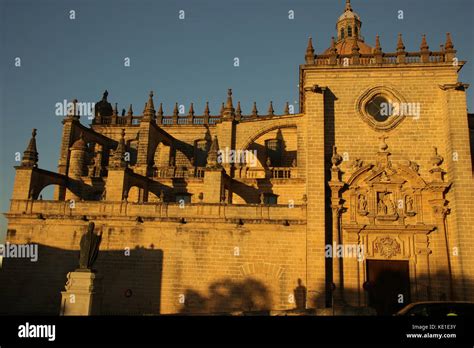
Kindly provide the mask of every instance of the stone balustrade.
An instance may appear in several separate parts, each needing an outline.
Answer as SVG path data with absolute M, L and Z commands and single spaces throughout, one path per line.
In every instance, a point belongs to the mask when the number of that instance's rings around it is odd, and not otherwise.
M 79 219 L 85 216 L 89 219 L 112 217 L 119 219 L 123 218 L 176 219 L 215 220 L 232 220 L 236 219 L 255 220 L 284 220 L 305 222 L 306 218 L 306 205 L 295 205 L 291 207 L 283 205 L 244 204 L 188 203 L 182 208 L 179 203 L 139 203 L 100 201 L 79 201 L 75 202 L 67 201 L 33 200 L 11 200 L 10 210 L 7 216 L 16 216 L 20 215 L 42 219 L 47 219 L 51 217 L 69 219 L 75 217 Z

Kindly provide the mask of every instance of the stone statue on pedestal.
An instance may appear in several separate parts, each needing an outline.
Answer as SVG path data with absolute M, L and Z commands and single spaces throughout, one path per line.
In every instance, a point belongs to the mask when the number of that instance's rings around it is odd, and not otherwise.
M 95 262 L 97 258 L 100 244 L 102 236 L 101 232 L 95 232 L 94 230 L 95 224 L 91 221 L 88 226 L 87 232 L 82 237 L 80 242 L 80 246 L 79 269 L 76 271 L 91 272 L 95 271 L 91 268 Z

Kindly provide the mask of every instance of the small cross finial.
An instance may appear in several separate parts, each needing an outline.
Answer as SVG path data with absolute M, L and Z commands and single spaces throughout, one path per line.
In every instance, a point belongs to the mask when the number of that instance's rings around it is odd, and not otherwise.
M 37 134 L 37 130 L 35 127 L 32 131 L 32 137 L 35 138 Z

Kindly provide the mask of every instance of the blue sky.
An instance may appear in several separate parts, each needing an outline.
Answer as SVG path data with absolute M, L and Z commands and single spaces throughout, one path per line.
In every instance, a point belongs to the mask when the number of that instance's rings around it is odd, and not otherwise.
M 0 0 L 0 212 L 7 212 L 14 179 L 15 152 L 23 152 L 29 140 L 32 128 L 38 128 L 37 141 L 41 168 L 55 171 L 57 167 L 61 134 L 61 120 L 55 113 L 55 103 L 75 98 L 87 102 L 99 101 L 105 88 L 109 90 L 109 101 L 118 103 L 120 110 L 132 102 L 136 114 L 141 112 L 150 90 L 155 91 L 155 103 L 164 102 L 165 113 L 170 114 L 175 101 L 187 106 L 194 101 L 196 114 L 202 114 L 206 99 L 210 102 L 211 112 L 217 113 L 226 96 L 227 88 L 233 88 L 234 100 L 241 100 L 243 113 L 250 113 L 253 101 L 257 102 L 260 110 L 266 110 L 271 99 L 277 113 L 282 112 L 285 101 L 293 103 L 298 99 L 298 65 L 303 62 L 308 37 L 312 35 L 316 53 L 321 52 L 329 46 L 331 36 L 335 36 L 335 24 L 344 7 L 344 0 L 165 0 L 157 1 L 135 0 L 73 0 Z M 374 42 L 376 33 L 380 35 L 383 51 L 395 52 L 397 33 L 402 32 L 407 51 L 417 51 L 424 32 L 431 50 L 438 50 L 445 40 L 445 32 L 451 32 L 460 60 L 474 59 L 474 44 L 472 24 L 474 2 L 470 0 L 352 0 L 352 6 L 362 19 L 362 34 L 371 46 Z M 461 70 L 460 81 L 473 84 L 473 68 L 470 62 Z M 2 215 L 0 219 L 0 239 L 6 230 L 6 221 Z M 468 89 L 468 103 L 471 113 L 473 106 L 473 91 Z M 131 67 L 124 67 L 124 57 L 130 57 Z M 178 19 L 179 10 L 185 10 L 185 20 Z M 397 19 L 398 10 L 404 10 L 404 20 Z M 21 67 L 14 67 L 15 57 L 21 58 Z M 289 9 L 295 12 L 294 20 L 287 19 Z M 240 59 L 240 67 L 233 66 L 235 56 Z M 53 190 L 45 189 L 44 195 L 47 199 Z M 69 16 L 72 9 L 77 17 L 72 21 Z

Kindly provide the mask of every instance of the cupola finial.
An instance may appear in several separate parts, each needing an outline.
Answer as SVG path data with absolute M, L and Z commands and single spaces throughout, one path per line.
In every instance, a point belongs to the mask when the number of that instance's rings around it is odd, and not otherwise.
M 346 0 L 345 9 L 345 11 L 353 11 L 351 5 L 350 0 Z

